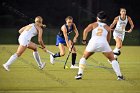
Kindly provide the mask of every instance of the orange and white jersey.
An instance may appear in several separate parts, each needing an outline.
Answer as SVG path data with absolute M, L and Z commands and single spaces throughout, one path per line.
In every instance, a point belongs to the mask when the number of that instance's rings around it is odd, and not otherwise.
M 116 39 L 117 37 L 120 38 L 123 42 L 125 34 L 125 30 L 128 20 L 127 15 L 125 19 L 126 20 L 121 20 L 121 17 L 119 15 L 119 19 L 117 23 L 114 31 L 113 34 L 114 39 Z
M 24 30 L 20 35 L 20 37 L 25 38 L 28 40 L 31 40 L 31 38 L 37 35 L 37 30 L 34 23 L 28 25 L 29 27 L 29 28 Z
M 104 28 L 104 25 L 107 25 L 105 23 L 97 22 L 98 23 L 98 27 L 96 27 L 96 28 L 92 30 L 92 34 L 91 38 L 94 38 L 95 43 L 97 41 L 98 42 L 102 42 L 107 41 L 106 37 L 107 38 L 108 31 Z
M 115 28 L 115 31 L 118 32 L 125 31 L 125 30 L 128 20 L 127 15 L 125 19 L 126 20 L 122 20 L 120 16 L 119 17 L 119 18 Z
M 86 48 L 86 51 L 89 52 L 111 52 L 112 51 L 108 43 L 107 39 L 108 31 L 103 27 L 107 24 L 104 23 L 98 22 L 97 21 L 98 25 L 95 29 L 92 30 L 92 34 L 91 39 L 90 39 L 88 44 Z

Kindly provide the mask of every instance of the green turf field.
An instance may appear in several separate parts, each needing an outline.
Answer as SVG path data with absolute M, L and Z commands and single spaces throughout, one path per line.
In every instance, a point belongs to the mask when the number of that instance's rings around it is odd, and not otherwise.
M 49 55 L 44 52 L 40 49 L 38 50 L 40 54 L 41 58 L 43 62 L 46 62 L 46 66 L 43 70 L 39 70 L 35 61 L 33 58 L 31 50 L 27 49 L 23 55 L 18 59 L 17 59 L 15 63 L 11 65 L 10 70 L 10 72 L 5 71 L 2 66 L 2 64 L 6 62 L 12 54 L 16 51 L 17 45 L 0 45 L 0 93 L 140 93 L 140 47 L 138 46 L 124 46 L 121 51 L 122 53 L 118 60 L 122 71 L 126 79 L 127 80 L 121 81 L 117 81 L 116 75 L 114 73 L 110 64 L 108 63 L 106 58 L 100 53 L 98 53 L 92 56 L 87 61 L 87 67 L 85 70 L 84 75 L 82 80 L 75 80 L 74 77 L 77 73 L 78 69 L 63 69 L 64 63 L 66 56 L 65 56 L 61 58 L 57 58 L 56 61 L 55 65 L 50 64 L 49 59 Z M 83 52 L 85 47 L 83 46 L 76 46 L 78 55 L 77 58 L 77 64 Z M 53 52 L 57 52 L 58 48 L 55 46 L 47 46 L 49 47 L 47 48 Z M 71 56 L 68 61 L 67 67 L 68 66 L 70 66 Z M 68 54 L 67 52 L 66 55 Z

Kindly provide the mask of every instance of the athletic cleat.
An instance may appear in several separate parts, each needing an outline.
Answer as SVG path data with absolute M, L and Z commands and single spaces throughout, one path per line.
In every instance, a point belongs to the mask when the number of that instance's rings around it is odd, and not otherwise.
M 79 68 L 79 67 L 75 65 L 71 65 L 70 69 L 71 68 Z
M 82 79 L 82 74 L 77 74 L 75 77 L 76 80 Z
M 3 66 L 6 71 L 10 71 L 8 66 L 4 64 L 3 65 Z
M 118 76 L 117 80 L 125 80 L 123 76 Z
M 44 61 L 40 67 L 39 65 L 39 69 L 43 69 L 46 65 L 46 63 Z
M 54 62 L 55 59 L 54 59 L 53 55 L 50 54 L 50 63 L 53 64 L 54 64 L 55 60 Z
M 121 53 L 121 51 L 117 51 L 119 52 L 113 52 L 115 56 L 116 54 L 118 57 Z

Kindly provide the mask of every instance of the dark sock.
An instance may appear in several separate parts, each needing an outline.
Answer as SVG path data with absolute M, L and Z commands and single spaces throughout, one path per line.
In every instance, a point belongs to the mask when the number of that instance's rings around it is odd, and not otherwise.
M 75 65 L 76 55 L 76 53 L 72 53 L 72 65 Z
M 60 52 L 57 53 L 53 55 L 54 58 L 59 57 L 60 57 Z

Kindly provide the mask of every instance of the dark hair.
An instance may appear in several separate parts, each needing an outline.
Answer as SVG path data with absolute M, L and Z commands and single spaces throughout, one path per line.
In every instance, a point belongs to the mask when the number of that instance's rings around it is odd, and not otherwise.
M 97 13 L 97 17 L 101 20 L 108 18 L 107 17 L 106 13 L 103 11 L 101 11 Z
M 67 16 L 65 19 L 66 22 L 68 19 L 73 20 L 73 17 L 71 16 Z
M 126 10 L 126 9 L 122 7 L 121 9 L 120 7 L 120 12 L 122 9 Z

